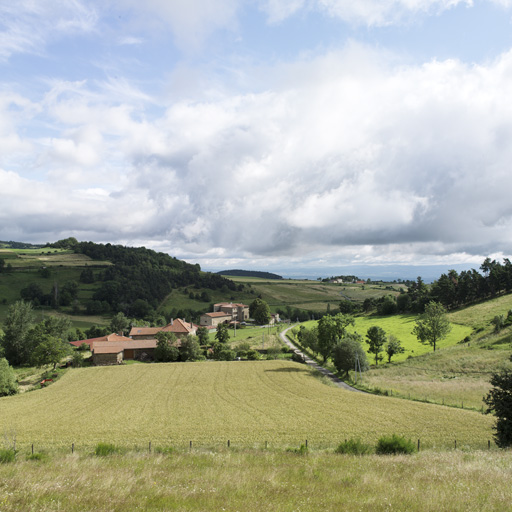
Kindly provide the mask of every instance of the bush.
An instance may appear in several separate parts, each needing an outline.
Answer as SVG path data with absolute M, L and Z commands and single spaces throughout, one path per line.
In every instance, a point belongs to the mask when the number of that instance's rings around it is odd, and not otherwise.
M 282 355 L 281 348 L 277 346 L 272 346 L 267 349 L 267 359 L 270 360 L 277 359 L 279 355 Z
M 236 356 L 236 354 L 233 350 L 229 349 L 222 349 L 218 354 L 216 359 L 218 360 L 225 361 L 231 361 L 235 360 Z
M 0 449 L 0 463 L 7 463 L 14 462 L 15 460 L 16 453 L 14 450 L 10 449 Z
M 296 352 L 295 351 L 292 355 L 292 361 L 300 363 L 305 363 L 305 360 L 303 356 Z
M 256 360 L 260 359 L 260 355 L 259 352 L 253 349 L 248 351 L 247 352 L 247 359 L 250 360 Z
M 414 443 L 409 439 L 394 434 L 391 436 L 384 436 L 379 439 L 377 443 L 376 449 L 376 453 L 380 455 L 393 454 L 411 454 L 416 451 L 416 447 Z
M 107 456 L 119 453 L 121 449 L 112 444 L 106 443 L 98 443 L 95 449 L 95 455 L 98 456 Z
M 0 396 L 7 396 L 11 395 L 16 394 L 18 390 L 18 386 L 15 373 L 13 369 L 5 358 L 1 358 L 0 361 Z
M 335 453 L 341 454 L 356 455 L 361 455 L 368 454 L 372 452 L 372 448 L 368 445 L 363 443 L 358 439 L 351 439 L 343 442 L 335 449 Z

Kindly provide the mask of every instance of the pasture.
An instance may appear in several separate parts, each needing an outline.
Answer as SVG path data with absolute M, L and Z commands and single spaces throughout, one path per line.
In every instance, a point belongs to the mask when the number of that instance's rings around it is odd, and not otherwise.
M 417 317 L 416 315 L 395 315 L 391 316 L 363 316 L 355 317 L 355 325 L 347 328 L 348 332 L 356 332 L 363 337 L 363 341 L 362 346 L 367 350 L 369 345 L 364 342 L 367 331 L 371 326 L 378 326 L 382 328 L 388 336 L 391 334 L 395 336 L 402 342 L 405 352 L 393 357 L 394 362 L 404 361 L 409 358 L 432 352 L 433 348 L 429 345 L 420 344 L 417 339 L 412 333 Z M 451 330 L 447 337 L 437 343 L 437 350 L 441 350 L 459 343 L 467 336 L 471 335 L 473 331 L 471 327 L 451 322 Z M 311 328 L 317 325 L 317 321 L 311 321 L 303 323 L 307 328 Z M 374 363 L 374 356 L 368 353 L 369 362 Z M 386 357 L 384 353 L 382 355 Z
M 0 399 L 0 432 L 7 436 L 15 436 L 18 448 L 27 447 L 34 443 L 38 449 L 68 447 L 74 442 L 79 450 L 95 445 L 99 442 L 110 442 L 124 446 L 146 446 L 150 440 L 156 445 L 184 447 L 191 441 L 198 447 L 224 446 L 228 439 L 234 446 L 261 447 L 267 442 L 274 447 L 300 444 L 307 438 L 311 447 L 320 448 L 334 447 L 344 438 L 357 437 L 372 443 L 382 435 L 394 433 L 421 440 L 423 447 L 450 447 L 456 438 L 460 446 L 484 448 L 492 435 L 493 418 L 475 412 L 347 391 L 322 384 L 306 366 L 295 363 L 280 361 L 246 362 L 242 361 L 156 364 L 73 369 L 47 388 L 20 395 Z
M 185 511 L 223 510 L 231 512 L 259 512 L 263 510 L 289 512 L 381 512 L 391 510 L 397 512 L 509 512 L 512 499 L 512 451 L 473 451 L 423 452 L 410 456 L 347 456 L 313 451 L 303 456 L 281 450 L 241 450 L 234 449 L 176 451 L 168 455 L 163 455 L 141 451 L 107 457 L 93 457 L 89 453 L 55 456 L 51 454 L 41 460 L 30 460 L 27 452 L 18 454 L 18 462 L 0 465 L 0 508 L 2 512 L 27 511 L 79 511 L 116 512 L 180 510 Z

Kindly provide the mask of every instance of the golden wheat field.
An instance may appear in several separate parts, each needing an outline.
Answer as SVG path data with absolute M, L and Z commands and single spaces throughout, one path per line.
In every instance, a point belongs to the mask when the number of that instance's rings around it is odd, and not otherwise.
M 484 447 L 492 436 L 493 418 L 475 412 L 347 391 L 323 384 L 303 365 L 282 361 L 235 362 L 148 364 L 113 367 L 96 367 L 70 370 L 58 381 L 46 388 L 21 395 L 0 399 L 0 431 L 8 440 L 15 437 L 19 448 L 35 443 L 36 447 L 90 446 L 100 442 L 110 442 L 127 446 L 142 446 L 148 443 L 183 446 L 192 441 L 195 447 L 221 445 L 230 440 L 232 446 L 260 446 L 267 442 L 272 446 L 283 446 L 308 441 L 311 447 L 333 447 L 346 438 L 357 437 L 373 443 L 381 435 L 395 433 L 421 440 L 422 446 L 451 447 L 456 439 L 460 446 Z

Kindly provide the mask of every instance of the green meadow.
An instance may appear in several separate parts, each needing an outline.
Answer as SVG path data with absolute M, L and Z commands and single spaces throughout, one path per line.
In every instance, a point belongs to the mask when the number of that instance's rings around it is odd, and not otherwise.
M 412 333 L 418 315 L 409 315 L 377 316 L 363 316 L 355 317 L 355 325 L 347 327 L 349 332 L 354 331 L 363 336 L 363 347 L 368 348 L 368 345 L 364 341 L 368 329 L 373 326 L 378 326 L 385 330 L 387 336 L 391 334 L 395 336 L 402 342 L 405 352 L 393 357 L 393 361 L 397 362 L 406 360 L 406 359 L 428 353 L 433 351 L 432 346 L 419 343 L 417 339 Z M 474 331 L 470 326 L 457 324 L 452 321 L 450 334 L 438 343 L 438 350 L 442 350 L 446 348 L 460 343 Z M 307 328 L 311 328 L 317 324 L 316 320 L 303 323 Z M 374 362 L 372 355 L 368 354 L 370 363 Z

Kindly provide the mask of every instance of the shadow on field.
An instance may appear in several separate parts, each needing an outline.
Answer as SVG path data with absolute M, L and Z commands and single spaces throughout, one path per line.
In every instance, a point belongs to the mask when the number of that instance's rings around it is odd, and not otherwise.
M 307 368 L 292 368 L 286 367 L 286 368 L 266 369 L 265 372 L 273 372 L 290 373 L 294 373 L 303 372 L 310 373 L 310 370 Z

